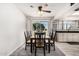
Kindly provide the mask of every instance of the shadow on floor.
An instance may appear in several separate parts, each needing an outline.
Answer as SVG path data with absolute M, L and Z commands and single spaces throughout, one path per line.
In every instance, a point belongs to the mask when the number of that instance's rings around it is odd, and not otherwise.
M 73 45 L 79 45 L 79 42 L 68 42 L 68 44 Z

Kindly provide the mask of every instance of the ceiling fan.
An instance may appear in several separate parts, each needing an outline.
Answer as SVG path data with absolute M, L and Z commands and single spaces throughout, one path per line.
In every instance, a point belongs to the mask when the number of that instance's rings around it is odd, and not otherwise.
M 51 11 L 49 10 L 43 10 L 43 7 L 42 6 L 38 6 L 38 10 L 41 11 L 49 13 L 51 13 Z
M 39 7 L 37 7 L 40 12 L 42 11 L 43 12 L 51 13 L 51 11 L 49 10 L 43 10 L 43 6 L 37 6 Z M 29 6 L 33 8 L 34 6 L 33 5 Z M 44 5 L 44 6 L 48 6 L 48 4 Z

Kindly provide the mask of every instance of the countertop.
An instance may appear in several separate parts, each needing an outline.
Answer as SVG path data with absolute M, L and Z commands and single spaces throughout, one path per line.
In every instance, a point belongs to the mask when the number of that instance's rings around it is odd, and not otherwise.
M 55 32 L 60 33 L 79 33 L 79 30 L 58 30 Z

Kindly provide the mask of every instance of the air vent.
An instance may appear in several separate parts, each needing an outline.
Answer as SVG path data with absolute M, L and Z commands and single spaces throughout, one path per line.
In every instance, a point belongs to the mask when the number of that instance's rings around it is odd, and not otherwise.
M 76 8 L 75 11 L 79 11 L 79 8 Z

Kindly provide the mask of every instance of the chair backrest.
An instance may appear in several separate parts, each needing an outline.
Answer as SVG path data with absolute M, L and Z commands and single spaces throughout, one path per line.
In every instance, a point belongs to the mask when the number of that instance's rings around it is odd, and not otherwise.
M 52 41 L 53 38 L 53 31 L 52 31 L 49 36 L 50 36 Z
M 27 36 L 30 36 L 29 31 L 27 31 Z
M 35 38 L 45 38 L 46 35 L 45 32 L 40 33 L 38 32 L 36 33 L 35 34 Z
M 51 39 L 53 42 L 54 43 L 55 43 L 56 37 L 56 31 L 52 31 L 51 36 L 50 34 Z
M 53 34 L 53 43 L 55 43 L 56 39 L 56 31 L 54 31 Z
M 26 43 L 27 41 L 27 37 L 26 32 L 24 32 L 25 40 Z
M 45 32 L 40 33 L 36 32 L 38 33 L 35 33 L 35 44 L 38 42 L 36 41 L 40 42 L 45 43 L 45 39 L 46 35 Z
M 29 36 L 27 31 L 24 32 L 25 39 L 26 45 L 28 42 L 26 41 L 30 40 L 30 36 Z

